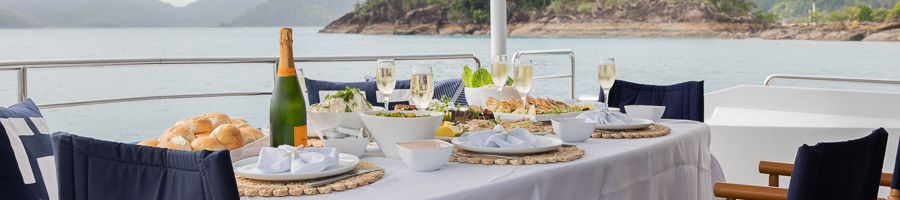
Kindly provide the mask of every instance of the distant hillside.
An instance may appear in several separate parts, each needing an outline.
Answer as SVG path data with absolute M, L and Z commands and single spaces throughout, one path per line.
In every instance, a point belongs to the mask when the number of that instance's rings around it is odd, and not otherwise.
M 216 25 L 225 24 L 246 13 L 247 11 L 255 8 L 266 2 L 266 0 L 199 0 L 183 8 L 185 13 L 190 13 L 191 20 L 198 25 Z
M 706 37 L 718 35 L 722 31 L 745 31 L 759 29 L 764 25 L 752 14 L 753 4 L 745 0 L 507 0 L 509 28 L 510 34 L 524 36 L 628 36 L 651 37 Z M 335 33 L 389 34 L 442 34 L 446 35 L 469 34 L 487 34 L 489 30 L 489 1 L 464 0 L 426 1 L 420 0 L 371 0 L 356 6 L 356 10 L 345 15 L 327 26 L 320 32 Z
M 264 3 L 235 18 L 228 26 L 300 26 L 325 25 L 329 22 L 352 10 L 352 6 L 357 0 L 330 0 L 326 1 L 320 0 L 269 0 Z
M 750 0 L 757 6 L 758 10 L 774 13 L 783 18 L 806 17 L 810 13 L 808 12 L 812 7 L 813 2 L 816 2 L 816 8 L 819 13 L 828 13 L 835 10 L 839 10 L 843 8 L 855 6 L 859 4 L 866 4 L 876 8 L 889 8 L 894 6 L 899 0 L 818 0 L 814 1 L 810 0 Z
M 168 4 L 153 0 L 94 0 L 54 14 L 44 19 L 45 25 L 56 27 L 150 27 L 173 26 L 184 26 L 191 25 L 191 22 L 183 20 L 182 13 L 176 8 Z
M 40 25 L 39 21 L 28 16 L 22 15 L 18 13 L 5 8 L 0 7 L 0 27 L 22 28 L 35 27 L 41 26 Z
M 163 3 L 158 0 L 0 0 L 0 28 L 23 27 L 201 27 L 224 26 L 290 26 L 323 25 L 351 10 L 355 0 L 200 0 L 182 8 Z

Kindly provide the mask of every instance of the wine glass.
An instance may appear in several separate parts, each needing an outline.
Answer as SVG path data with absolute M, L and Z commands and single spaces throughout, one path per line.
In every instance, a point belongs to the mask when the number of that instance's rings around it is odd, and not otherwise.
M 376 66 L 376 81 L 377 89 L 384 95 L 385 101 L 385 109 L 390 111 L 389 103 L 389 99 L 391 95 L 394 90 L 396 83 L 396 77 L 395 75 L 396 67 L 393 59 L 378 59 Z
M 410 87 L 411 99 L 418 109 L 419 110 L 427 110 L 427 109 L 432 101 L 432 98 L 434 94 L 434 82 L 433 78 L 432 67 L 424 65 L 413 66 L 412 79 L 411 77 Z
M 506 84 L 508 77 L 508 64 L 506 55 L 495 56 L 492 60 L 491 67 L 491 77 L 494 85 L 498 87 L 498 91 L 502 91 L 503 88 Z
M 608 110 L 609 106 L 609 92 L 613 85 L 615 80 L 616 71 L 614 58 L 601 58 L 600 64 L 598 66 L 598 80 L 600 84 L 603 91 L 604 97 L 604 102 Z
M 533 68 L 532 61 L 528 59 L 521 59 L 516 62 L 514 67 L 513 78 L 513 85 L 515 89 L 522 98 L 522 106 L 523 114 L 528 114 L 527 107 L 528 104 L 527 99 L 527 95 L 532 88 L 533 78 Z

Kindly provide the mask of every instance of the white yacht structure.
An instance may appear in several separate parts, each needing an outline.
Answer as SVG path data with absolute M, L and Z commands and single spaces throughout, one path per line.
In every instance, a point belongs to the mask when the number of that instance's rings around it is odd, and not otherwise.
M 780 79 L 887 84 L 900 84 L 895 80 L 772 74 L 759 85 L 742 85 L 704 94 L 704 122 L 674 119 L 648 120 L 639 130 L 655 134 L 629 134 L 629 129 L 607 129 L 600 133 L 594 132 L 600 120 L 589 121 L 581 116 L 589 112 L 591 119 L 611 119 L 611 112 L 586 109 L 569 117 L 590 122 L 584 140 L 563 143 L 556 133 L 533 132 L 516 143 L 550 148 L 544 151 L 523 153 L 507 149 L 489 150 L 496 154 L 480 154 L 452 147 L 467 148 L 473 143 L 462 139 L 482 132 L 472 132 L 438 143 L 437 147 L 404 146 L 408 141 L 366 146 L 365 154 L 354 156 L 340 155 L 336 162 L 343 171 L 312 178 L 292 179 L 288 176 L 242 176 L 267 167 L 265 162 L 263 147 L 249 150 L 255 154 L 230 154 L 231 165 L 223 166 L 178 163 L 188 158 L 170 162 L 191 166 L 165 166 L 171 163 L 134 164 L 132 151 L 115 155 L 128 158 L 102 158 L 100 162 L 121 159 L 127 169 L 146 167 L 172 168 L 170 173 L 180 170 L 205 172 L 206 167 L 237 174 L 235 178 L 213 183 L 201 181 L 203 191 L 193 193 L 169 188 L 158 190 L 174 194 L 191 193 L 180 197 L 194 197 L 199 193 L 229 194 L 222 198 L 269 199 L 295 198 L 338 199 L 674 199 L 717 199 L 717 182 L 765 185 L 780 181 L 783 189 L 791 182 L 788 176 L 769 176 L 758 173 L 760 160 L 794 163 L 801 145 L 845 141 L 863 137 L 882 126 L 889 132 L 900 132 L 900 107 L 893 104 L 900 101 L 900 93 L 774 86 L 771 81 Z M 95 185 L 125 185 L 104 190 L 122 189 L 152 191 L 154 186 L 126 185 L 153 178 L 139 170 L 121 172 L 120 166 L 100 165 L 99 169 L 111 171 L 109 177 L 97 178 L 76 154 L 98 149 L 90 145 L 150 151 L 148 147 L 118 143 L 113 144 L 66 134 L 54 134 L 57 152 L 40 158 L 46 164 L 48 156 L 55 156 L 59 167 L 69 163 L 67 171 L 44 167 L 38 169 L 21 163 L 17 166 L 26 185 L 44 183 L 44 192 L 52 199 L 106 198 L 131 196 L 97 196 Z M 220 57 L 216 58 L 155 58 L 0 61 L 0 71 L 17 71 L 18 101 L 29 103 L 29 71 L 146 65 L 276 64 L 278 57 Z M 272 91 L 254 91 L 124 97 L 38 104 L 35 109 L 61 109 L 93 105 L 158 100 L 272 95 Z M 296 63 L 360 62 L 371 63 L 385 59 L 403 61 L 466 60 L 479 67 L 487 63 L 470 53 L 442 54 L 293 57 Z M 55 119 L 0 115 L 16 158 L 27 156 L 22 137 L 50 134 L 44 126 L 33 132 L 24 119 L 35 120 L 32 125 Z M 517 51 L 510 57 L 513 64 L 526 57 L 552 56 L 569 60 L 570 72 L 532 78 L 568 80 L 570 94 L 559 99 L 575 100 L 576 52 L 566 49 Z M 491 0 L 491 58 L 506 55 L 506 0 Z M 893 172 L 900 136 L 890 134 L 883 156 L 882 172 Z M 410 160 L 417 148 L 438 148 L 420 159 L 439 163 L 435 170 Z M 270 148 L 287 152 L 291 160 L 283 171 L 295 172 L 292 166 L 317 162 L 300 159 L 301 150 Z M 515 132 L 529 129 L 513 129 L 507 133 L 502 125 L 497 125 L 487 140 L 502 137 L 515 137 Z M 384 122 L 380 127 L 396 128 L 393 132 L 404 133 L 410 127 L 424 125 Z M 152 148 L 152 155 L 187 153 L 170 149 Z M 355 117 L 377 116 L 376 110 L 351 114 Z M 401 150 L 387 154 L 382 145 L 390 145 Z M 434 132 L 425 132 L 428 141 L 436 142 Z M 879 197 L 888 197 L 888 188 L 882 188 Z M 465 87 L 458 87 L 453 100 L 459 96 Z M 434 117 L 439 115 L 419 116 L 414 114 L 409 118 Z M 211 156 L 209 152 L 203 151 L 193 155 Z M 557 133 L 561 125 L 554 124 L 552 130 Z M 445 152 L 447 157 L 433 158 L 439 154 Z M 563 122 L 548 119 L 548 124 Z M 442 123 L 442 113 L 435 124 Z M 26 125 L 17 124 L 17 117 Z M 279 70 L 266 67 L 259 70 Z M 318 170 L 333 170 L 331 166 Z M 637 120 L 630 117 L 622 121 Z

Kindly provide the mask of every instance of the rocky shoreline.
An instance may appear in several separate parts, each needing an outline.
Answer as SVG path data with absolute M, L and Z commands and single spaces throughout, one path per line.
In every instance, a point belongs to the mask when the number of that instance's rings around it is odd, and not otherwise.
M 612 22 L 608 23 L 520 23 L 507 25 L 510 36 L 526 36 L 530 37 L 553 36 L 582 37 L 595 37 L 599 36 L 608 37 L 717 37 L 723 32 L 750 32 L 760 30 L 765 27 L 760 24 L 697 23 L 660 23 L 638 22 Z M 489 25 L 479 24 L 426 24 L 376 23 L 378 24 L 354 25 L 341 25 L 329 26 L 319 32 L 324 33 L 339 33 L 381 35 L 486 35 L 490 33 Z
M 690 22 L 668 23 L 638 22 L 571 23 L 551 23 L 530 22 L 528 23 L 508 24 L 508 33 L 512 36 L 539 37 L 644 37 L 679 38 L 714 38 L 733 39 L 756 38 L 771 40 L 812 40 L 835 41 L 900 41 L 900 22 L 892 24 L 878 25 L 859 25 L 839 23 L 820 25 L 767 26 L 759 23 L 718 23 Z M 487 35 L 491 32 L 488 24 L 451 24 L 429 23 L 375 23 L 373 24 L 331 25 L 321 30 L 320 33 L 333 33 L 383 35 Z
M 884 23 L 853 23 L 841 22 L 811 25 L 807 24 L 778 25 L 764 23 L 748 13 L 724 10 L 706 3 L 691 1 L 672 1 L 636 0 L 626 4 L 588 4 L 589 11 L 579 11 L 563 5 L 558 12 L 551 9 L 516 9 L 520 6 L 513 3 L 508 5 L 508 32 L 510 36 L 540 37 L 651 37 L 674 38 L 715 38 L 738 39 L 744 38 L 814 40 L 855 41 L 900 41 L 900 21 Z M 381 1 L 373 0 L 367 2 L 362 8 L 349 13 L 334 21 L 319 32 L 324 33 L 366 34 L 375 35 L 490 35 L 490 27 L 485 19 L 475 20 L 460 16 L 446 5 L 434 5 L 410 8 L 406 8 L 394 1 Z
M 878 24 L 874 23 L 865 24 L 836 22 L 838 23 L 819 24 L 813 25 L 791 25 L 775 27 L 771 27 L 763 31 L 755 32 L 723 32 L 717 37 L 722 38 L 736 39 L 745 38 L 757 38 L 771 40 L 812 40 L 835 41 L 900 41 L 900 22 Z

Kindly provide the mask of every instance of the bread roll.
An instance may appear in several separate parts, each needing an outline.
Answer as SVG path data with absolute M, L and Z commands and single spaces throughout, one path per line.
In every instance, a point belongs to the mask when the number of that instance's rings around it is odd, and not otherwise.
M 196 151 L 202 150 L 217 151 L 226 150 L 226 147 L 215 138 L 207 137 L 202 137 L 196 139 L 192 141 L 190 145 L 193 150 Z
M 151 146 L 155 147 L 158 146 L 159 142 L 158 140 L 154 139 L 147 139 L 149 140 L 144 140 L 138 143 L 138 145 L 147 146 Z
M 222 113 L 214 112 L 215 113 L 210 113 L 203 116 L 203 117 L 210 118 L 208 119 L 212 121 L 212 127 L 218 127 L 224 124 L 231 124 L 231 121 L 228 115 Z
M 240 133 L 242 137 L 244 140 L 244 145 L 248 144 L 259 139 L 263 137 L 263 134 L 261 130 L 255 128 L 249 127 L 243 127 L 241 128 L 240 129 Z
M 193 126 L 192 121 L 191 119 L 184 119 L 186 120 L 182 120 L 177 122 L 173 125 L 173 127 L 178 126 Z
M 239 118 L 231 118 L 231 123 L 239 128 L 250 127 L 250 125 L 246 120 Z
M 210 133 L 213 129 L 214 127 L 212 122 L 209 118 L 205 117 L 197 117 L 192 120 L 192 125 L 195 127 L 194 134 L 206 134 Z
M 184 125 L 180 125 L 178 126 L 172 127 L 167 130 L 159 139 L 160 142 L 165 141 L 167 141 L 176 136 L 180 136 L 187 140 L 189 142 L 195 139 L 194 131 L 191 126 Z
M 210 136 L 215 138 L 219 140 L 228 150 L 233 150 L 241 147 L 244 145 L 244 141 L 241 135 L 239 128 L 233 125 L 229 124 L 224 124 L 215 128 L 210 134 Z
M 167 140 L 163 140 L 159 141 L 158 147 L 172 149 L 190 151 L 192 150 L 190 143 L 188 140 L 181 136 L 175 136 Z
M 196 138 L 194 139 L 204 137 L 209 137 L 210 134 L 208 133 L 204 133 L 200 134 L 196 134 L 195 136 Z

